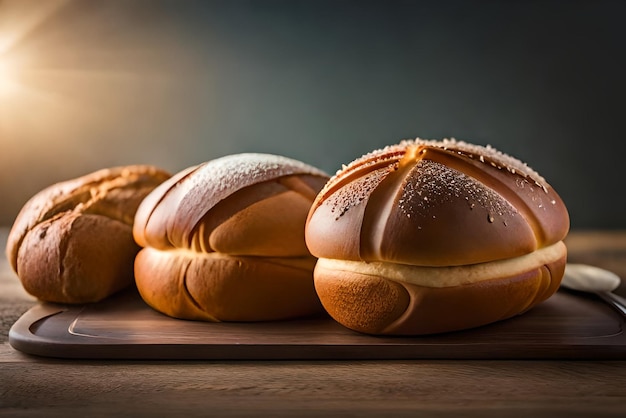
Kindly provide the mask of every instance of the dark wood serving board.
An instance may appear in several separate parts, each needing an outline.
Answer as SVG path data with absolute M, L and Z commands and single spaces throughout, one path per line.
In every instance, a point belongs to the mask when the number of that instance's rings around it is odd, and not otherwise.
M 378 337 L 359 334 L 345 328 L 326 316 L 300 320 L 257 323 L 210 323 L 172 319 L 149 308 L 133 289 L 96 304 L 77 306 L 39 304 L 24 314 L 12 327 L 9 334 L 9 342 L 15 349 L 33 355 L 62 358 L 103 359 L 235 360 L 410 359 L 626 359 L 625 318 L 593 296 L 561 290 L 550 299 L 524 314 L 514 318 L 471 330 L 419 337 Z

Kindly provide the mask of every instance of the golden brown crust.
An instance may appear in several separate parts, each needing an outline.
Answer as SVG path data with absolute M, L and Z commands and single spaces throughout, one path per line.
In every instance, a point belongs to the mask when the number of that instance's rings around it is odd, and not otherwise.
M 216 253 L 201 254 L 188 251 L 161 251 L 150 248 L 143 248 L 136 257 L 136 282 L 142 298 L 155 309 L 175 318 L 211 321 L 259 321 L 274 320 L 311 315 L 321 312 L 322 308 L 313 286 L 312 271 L 316 260 L 312 257 L 302 257 L 301 266 L 283 264 L 280 259 L 274 260 L 268 257 L 233 256 Z
M 253 203 L 292 190 L 312 201 L 320 188 L 324 185 L 328 178 L 322 171 L 301 162 L 284 157 L 265 154 L 244 153 L 222 157 L 187 169 L 175 175 L 154 191 L 140 207 L 135 218 L 134 237 L 141 246 L 149 246 L 162 249 L 173 248 L 190 248 L 194 245 L 206 245 L 208 236 L 217 225 L 227 218 Z
M 313 255 L 323 260 L 315 269 L 315 286 L 324 307 L 337 321 L 354 330 L 374 334 L 416 335 L 457 330 L 478 326 L 510 317 L 525 311 L 554 293 L 560 284 L 567 252 L 562 242 L 569 230 L 569 216 L 563 202 L 543 177 L 518 160 L 494 149 L 451 140 L 429 141 L 417 139 L 375 151 L 352 162 L 337 173 L 318 195 L 307 217 L 305 236 L 307 245 Z M 431 282 L 453 271 L 477 276 L 454 285 Z M 408 276 L 428 272 L 437 272 L 428 278 Z
M 427 287 L 349 272 L 337 270 L 315 271 L 315 287 L 325 309 L 338 322 L 351 329 L 364 333 L 380 335 L 421 335 L 447 332 L 466 329 L 484 325 L 521 314 L 554 294 L 558 288 L 563 274 L 566 260 L 564 256 L 557 260 L 517 275 L 451 287 Z
M 329 181 L 316 200 L 308 217 L 306 239 L 308 246 L 314 256 L 347 260 L 384 261 L 429 266 L 463 265 L 516 257 L 562 240 L 568 232 L 569 217 L 561 199 L 545 180 L 520 162 L 493 150 L 457 142 L 409 141 L 367 155 L 348 166 Z M 476 246 L 476 237 L 480 237 L 480 243 Z
M 264 154 L 237 154 L 206 162 L 176 174 L 147 197 L 138 210 L 133 233 L 137 242 L 143 247 L 135 263 L 135 273 L 138 287 L 144 300 L 158 311 L 178 318 L 214 321 L 256 321 L 293 318 L 323 312 L 313 285 L 313 268 L 315 261 L 305 245 L 304 226 L 311 203 L 328 179 L 327 175 L 311 166 L 284 157 Z
M 52 185 L 32 197 L 24 206 L 18 215 L 8 237 L 6 255 L 26 290 L 34 296 L 45 301 L 63 303 L 85 303 L 98 301 L 133 283 L 133 259 L 139 248 L 134 242 L 132 235 L 132 224 L 137 207 L 145 195 L 170 176 L 167 172 L 152 166 L 134 165 L 100 170 L 78 178 Z

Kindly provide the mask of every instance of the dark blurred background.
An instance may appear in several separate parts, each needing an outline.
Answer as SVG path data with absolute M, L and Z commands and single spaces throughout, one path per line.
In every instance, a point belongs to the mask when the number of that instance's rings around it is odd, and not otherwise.
M 569 206 L 572 228 L 626 228 L 623 130 L 626 88 L 626 1 L 444 1 L 160 0 L 0 0 L 0 225 L 10 225 L 26 200 L 47 185 L 108 166 L 141 163 L 154 164 L 174 172 L 203 161 L 238 152 L 267 152 L 293 157 L 333 173 L 342 165 L 371 150 L 415 136 L 433 139 L 451 137 L 494 147 L 526 161 L 549 181 Z

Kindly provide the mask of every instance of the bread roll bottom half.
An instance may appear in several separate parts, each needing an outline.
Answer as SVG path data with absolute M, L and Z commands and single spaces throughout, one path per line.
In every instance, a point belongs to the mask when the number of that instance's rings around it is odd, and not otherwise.
M 563 241 L 529 254 L 515 258 L 471 265 L 447 267 L 423 267 L 384 262 L 366 262 L 326 259 L 322 258 L 318 260 L 314 273 L 315 288 L 326 311 L 336 320 L 348 328 L 368 334 L 391 335 L 418 335 L 433 334 L 472 328 L 509 318 L 525 312 L 551 296 L 558 288 L 565 268 L 567 251 Z
M 310 315 L 321 311 L 320 302 L 316 296 L 311 273 L 316 262 L 312 256 L 303 258 L 236 256 L 215 252 L 202 254 L 185 250 L 162 251 L 151 248 L 143 248 L 136 258 L 136 279 L 142 296 L 153 308 L 171 317 L 216 322 L 268 321 Z

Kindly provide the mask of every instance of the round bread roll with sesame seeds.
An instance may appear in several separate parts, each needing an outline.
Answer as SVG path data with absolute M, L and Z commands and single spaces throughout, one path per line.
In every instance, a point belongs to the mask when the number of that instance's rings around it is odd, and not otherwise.
M 440 333 L 477 327 L 521 314 L 551 296 L 559 287 L 566 261 L 566 248 L 563 241 L 569 230 L 569 216 L 563 201 L 543 177 L 519 160 L 494 149 L 453 140 L 436 141 L 415 139 L 374 151 L 352 162 L 337 173 L 318 195 L 308 215 L 305 233 L 307 245 L 313 255 L 319 258 L 314 274 L 316 290 L 324 307 L 335 320 L 353 330 L 374 335 L 418 335 Z
M 176 318 L 219 322 L 282 320 L 324 313 L 313 285 L 313 270 L 316 260 L 308 251 L 304 238 L 304 226 L 309 209 L 317 194 L 329 178 L 324 172 L 297 160 L 270 154 L 245 153 L 226 156 L 191 167 L 176 174 L 146 197 L 137 211 L 134 226 L 134 238 L 142 248 L 135 260 L 135 274 L 137 287 L 144 301 L 157 311 Z

